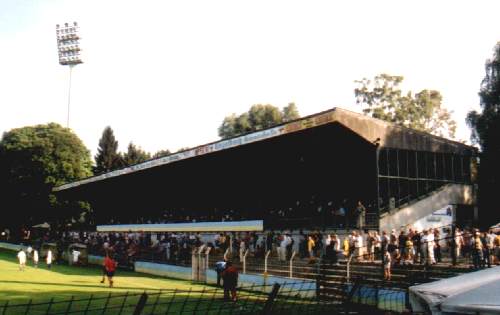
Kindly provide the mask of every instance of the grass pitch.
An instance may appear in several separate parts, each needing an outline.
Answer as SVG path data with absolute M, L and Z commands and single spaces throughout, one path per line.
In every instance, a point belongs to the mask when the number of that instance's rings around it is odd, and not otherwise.
M 153 293 L 163 290 L 202 290 L 203 286 L 186 281 L 158 277 L 127 271 L 117 270 L 114 280 L 114 288 L 109 288 L 107 282 L 101 285 L 102 269 L 97 266 L 76 267 L 65 265 L 55 265 L 49 270 L 44 262 L 38 265 L 38 269 L 34 267 L 32 261 L 29 261 L 24 271 L 20 271 L 16 256 L 17 252 L 0 250 L 0 311 L 6 302 L 10 305 L 17 304 L 35 303 L 51 301 L 66 301 L 72 299 L 87 299 L 91 296 L 103 298 L 92 303 L 90 309 L 97 309 L 103 306 L 108 295 L 116 296 L 123 295 L 127 292 L 131 294 L 144 292 Z M 4 314 L 25 314 L 25 307 L 13 308 L 9 307 Z M 33 307 L 28 314 L 45 314 L 46 304 L 45 306 Z M 60 304 L 51 307 L 51 312 L 64 312 L 68 304 Z M 79 304 L 74 302 L 70 310 L 85 309 L 87 301 Z M 109 305 L 117 304 L 119 306 L 124 298 L 110 299 Z M 134 298 L 128 298 L 127 305 L 138 301 L 139 295 Z M 166 294 L 161 296 L 161 300 L 169 301 L 170 297 Z M 106 312 L 105 314 L 118 314 L 118 306 L 115 312 Z M 131 310 L 125 309 L 124 314 L 130 314 Z M 176 298 L 182 298 L 183 293 L 179 293 Z M 88 314 L 101 313 L 96 311 Z
M 114 288 L 109 288 L 107 282 L 101 285 L 102 269 L 96 266 L 76 267 L 65 265 L 55 265 L 49 270 L 44 262 L 35 268 L 30 260 L 24 271 L 20 271 L 15 252 L 9 251 L 0 251 L 0 302 L 9 300 L 11 302 L 27 302 L 31 299 L 47 301 L 51 298 L 68 299 L 72 297 L 87 297 L 93 294 L 100 294 L 134 292 L 139 292 L 165 289 L 175 289 L 186 290 L 190 288 L 202 290 L 202 286 L 197 285 L 187 281 L 169 279 L 127 271 L 117 270 L 114 280 Z
M 240 314 L 255 314 L 259 313 L 269 295 L 252 288 L 238 291 L 238 302 L 224 302 L 222 290 L 217 290 L 213 287 L 201 285 L 186 281 L 164 278 L 127 271 L 118 270 L 114 278 L 114 287 L 110 289 L 106 283 L 101 285 L 102 269 L 97 266 L 78 267 L 65 265 L 55 265 L 49 270 L 44 262 L 35 268 L 30 260 L 24 271 L 20 271 L 15 252 L 0 250 L 0 315 L 23 314 L 35 315 L 47 314 L 109 314 L 118 315 L 133 314 L 142 292 L 148 292 L 148 300 L 142 314 L 220 314 L 225 315 Z M 296 299 L 292 298 L 275 305 L 280 308 L 279 314 L 315 314 L 317 306 L 315 300 Z M 46 304 L 52 300 L 54 304 Z M 130 294 L 125 299 L 125 294 Z M 88 300 L 92 296 L 94 300 Z M 287 296 L 291 297 L 290 291 Z M 109 298 L 110 293 L 113 298 Z

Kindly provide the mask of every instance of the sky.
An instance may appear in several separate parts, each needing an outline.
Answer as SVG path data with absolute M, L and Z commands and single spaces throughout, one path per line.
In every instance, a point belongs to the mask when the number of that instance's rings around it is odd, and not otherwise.
M 457 136 L 458 140 L 468 140 L 470 133 L 465 123 L 466 112 L 479 108 L 478 91 L 483 78 L 485 61 L 492 57 L 494 44 L 500 40 L 500 1 L 293 1 L 188 0 L 184 1 L 68 0 L 1 0 L 0 5 L 0 132 L 25 126 L 53 122 L 66 126 L 69 68 L 58 64 L 55 24 L 77 21 L 80 27 L 83 63 L 73 68 L 69 125 L 94 155 L 104 128 L 110 125 L 123 152 L 130 141 L 151 153 L 165 148 L 174 151 L 218 140 L 217 129 L 226 115 L 245 112 L 254 104 L 271 104 L 281 108 L 294 101 L 303 116 L 338 107 L 360 112 L 354 96 L 355 80 L 383 73 L 404 76 L 403 90 L 436 89 L 443 95 L 443 105 L 452 112 L 458 124 Z

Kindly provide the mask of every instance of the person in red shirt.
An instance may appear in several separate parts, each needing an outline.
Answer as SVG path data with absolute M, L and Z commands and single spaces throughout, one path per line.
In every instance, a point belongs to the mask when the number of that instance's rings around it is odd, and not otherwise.
M 113 277 L 117 266 L 117 262 L 108 254 L 107 254 L 104 260 L 104 266 L 106 270 L 106 274 L 109 282 L 109 287 L 113 287 Z
M 229 300 L 229 292 L 231 292 L 231 299 L 233 302 L 236 301 L 237 297 L 236 289 L 238 280 L 238 272 L 237 268 L 232 265 L 231 261 L 227 261 L 225 270 L 222 273 L 224 293 L 224 298 L 225 300 Z

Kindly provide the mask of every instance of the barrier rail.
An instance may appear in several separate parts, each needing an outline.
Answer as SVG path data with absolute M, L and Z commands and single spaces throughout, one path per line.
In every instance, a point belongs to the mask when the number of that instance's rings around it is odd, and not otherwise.
M 268 267 L 268 258 L 271 252 L 269 249 L 266 253 L 264 263 L 264 274 L 267 275 Z
M 294 250 L 293 252 L 290 259 L 289 264 L 290 264 L 289 267 L 289 275 L 290 273 L 289 277 L 292 278 L 293 278 L 293 260 L 296 254 L 296 253 Z
M 51 315 L 84 314 L 147 314 L 151 315 L 162 314 L 168 315 L 175 314 L 224 314 L 228 315 L 239 314 L 260 314 L 264 315 L 273 314 L 324 314 L 324 312 L 333 313 L 341 310 L 344 306 L 337 302 L 319 300 L 309 293 L 312 290 L 310 286 L 301 282 L 290 282 L 281 284 L 267 285 L 257 285 L 239 286 L 238 291 L 238 297 L 236 301 L 226 300 L 222 289 L 210 287 L 200 289 L 178 290 L 180 289 L 147 291 L 140 293 L 127 292 L 122 294 L 92 295 L 87 298 L 78 298 L 72 297 L 66 300 L 57 300 L 53 298 L 44 302 L 37 302 L 33 300 L 20 304 L 14 304 L 7 302 L 0 306 L 0 314 L 8 315 L 13 314 L 44 314 Z

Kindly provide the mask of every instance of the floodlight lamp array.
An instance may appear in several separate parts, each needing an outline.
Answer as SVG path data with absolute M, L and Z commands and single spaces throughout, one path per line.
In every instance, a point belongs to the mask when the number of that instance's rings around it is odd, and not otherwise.
M 83 63 L 80 52 L 81 52 L 79 40 L 80 40 L 79 33 L 79 27 L 76 21 L 72 24 L 66 23 L 63 25 L 56 24 L 56 32 L 58 47 L 59 63 L 62 65 L 74 65 L 78 64 Z

